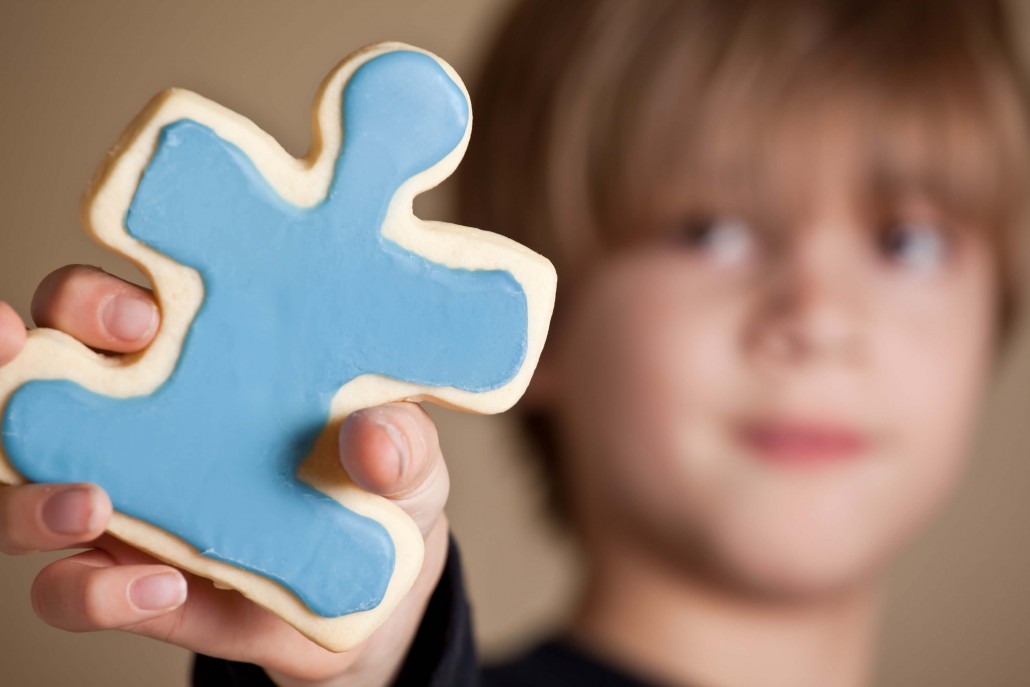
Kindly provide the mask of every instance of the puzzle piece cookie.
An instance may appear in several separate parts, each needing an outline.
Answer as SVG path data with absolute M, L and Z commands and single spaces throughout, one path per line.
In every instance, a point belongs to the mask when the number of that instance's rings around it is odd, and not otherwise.
M 422 536 L 403 512 L 386 500 L 357 490 L 337 464 L 334 433 L 343 417 L 357 408 L 400 399 L 426 399 L 480 413 L 508 408 L 524 390 L 541 350 L 554 298 L 555 273 L 547 260 L 504 238 L 473 229 L 415 219 L 411 199 L 452 173 L 467 143 L 472 118 L 466 91 L 452 69 L 433 55 L 399 44 L 379 44 L 350 57 L 328 76 L 316 100 L 313 151 L 301 161 L 291 157 L 253 123 L 192 93 L 175 89 L 159 95 L 130 127 L 100 172 L 84 206 L 84 221 L 93 236 L 138 264 L 152 278 L 163 326 L 147 352 L 119 360 L 101 357 L 58 331 L 35 330 L 18 359 L 0 369 L 0 480 L 99 483 L 117 508 L 111 532 L 156 556 L 243 592 L 328 648 L 341 651 L 359 642 L 385 618 L 410 586 L 421 565 Z

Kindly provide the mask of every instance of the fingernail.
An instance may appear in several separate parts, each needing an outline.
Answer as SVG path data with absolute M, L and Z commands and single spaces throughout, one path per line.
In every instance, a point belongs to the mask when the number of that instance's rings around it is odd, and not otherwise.
M 145 576 L 132 580 L 129 585 L 128 592 L 130 601 L 138 610 L 149 611 L 170 610 L 179 606 L 185 601 L 187 592 L 185 580 L 181 575 L 169 572 Z
M 102 307 L 101 320 L 106 331 L 112 337 L 125 341 L 137 341 L 149 333 L 157 325 L 158 311 L 154 304 L 143 298 L 128 294 L 118 294 L 108 299 Z
M 71 535 L 78 534 L 83 534 L 94 529 L 92 519 L 95 510 L 92 491 L 84 488 L 74 488 L 53 494 L 43 505 L 42 516 L 45 525 L 54 533 Z

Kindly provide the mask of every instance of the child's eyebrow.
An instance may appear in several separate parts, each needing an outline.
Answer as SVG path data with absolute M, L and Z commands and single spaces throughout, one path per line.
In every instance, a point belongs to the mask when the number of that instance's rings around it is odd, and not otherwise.
M 880 156 L 869 161 L 863 173 L 862 202 L 867 211 L 875 215 L 920 214 L 935 214 L 938 218 L 951 220 L 958 226 L 993 227 L 999 225 L 1006 211 L 1005 184 L 990 169 L 991 161 L 983 159 L 983 153 L 968 151 L 960 155 L 948 150 L 946 141 L 942 141 L 940 149 L 890 156 Z

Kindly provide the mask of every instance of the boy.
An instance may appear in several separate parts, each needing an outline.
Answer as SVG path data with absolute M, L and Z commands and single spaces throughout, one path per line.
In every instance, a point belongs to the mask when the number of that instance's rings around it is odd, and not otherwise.
M 551 340 L 524 406 L 542 443 L 560 514 L 579 536 L 589 568 L 587 587 L 567 635 L 483 676 L 485 684 L 863 685 L 869 682 L 885 570 L 897 551 L 946 499 L 961 474 L 979 402 L 1016 308 L 1015 236 L 1023 218 L 1019 195 L 1026 182 L 1026 105 L 998 3 L 954 0 L 729 2 L 539 2 L 519 6 L 497 43 L 474 101 L 478 127 L 462 172 L 465 221 L 514 236 L 555 261 L 562 283 Z M 261 668 L 201 658 L 197 684 L 473 684 L 478 677 L 454 549 L 446 550 L 446 471 L 431 423 L 416 406 L 396 404 L 352 415 L 341 434 L 341 461 L 358 484 L 394 499 L 416 519 L 427 541 L 426 567 L 404 605 L 365 645 L 347 655 L 329 655 L 236 595 L 223 593 L 104 537 L 95 549 L 45 568 L 32 592 L 41 617 L 64 629 L 124 628 Z M 157 323 L 145 292 L 87 268 L 69 268 L 44 280 L 33 306 L 37 324 L 60 327 L 99 349 L 127 352 L 145 346 Z M 32 485 L 2 492 L 0 547 L 9 552 L 68 547 L 100 536 L 111 506 L 95 487 Z M 23 330 L 9 308 L 0 309 L 0 360 L 14 356 Z

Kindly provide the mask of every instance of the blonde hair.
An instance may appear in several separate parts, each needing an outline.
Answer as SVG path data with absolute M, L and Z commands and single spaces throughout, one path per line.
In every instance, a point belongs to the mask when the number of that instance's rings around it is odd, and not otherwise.
M 788 201 L 798 195 L 801 180 L 780 170 L 784 149 L 806 136 L 805 123 L 829 118 L 846 124 L 864 152 L 861 201 L 874 212 L 889 213 L 897 191 L 919 191 L 952 214 L 988 230 L 999 257 L 1002 323 L 1006 330 L 1016 309 L 1022 247 L 1015 244 L 1024 220 L 1023 196 L 1028 178 L 1027 98 L 1000 0 L 990 0 L 528 0 L 517 4 L 499 34 L 472 95 L 476 121 L 459 182 L 461 221 L 516 238 L 553 259 L 565 287 L 607 250 L 635 240 L 672 219 L 662 213 L 704 213 L 705 207 L 689 208 L 688 192 L 730 191 L 766 223 L 787 222 Z
M 987 232 L 998 265 L 1000 341 L 1007 341 L 1018 309 L 1023 263 L 1024 194 L 1028 179 L 1028 102 L 1001 0 L 525 0 L 516 5 L 501 30 L 472 93 L 475 123 L 468 153 L 459 173 L 459 220 L 513 237 L 551 258 L 558 270 L 560 286 L 554 324 L 560 328 L 564 294 L 604 253 L 649 236 L 668 224 L 713 211 L 703 205 L 715 194 L 734 194 L 734 202 L 768 225 L 787 224 L 808 180 L 784 171 L 784 163 L 797 164 L 814 128 L 839 125 L 858 149 L 856 200 L 886 224 L 900 193 L 920 193 L 951 215 Z M 536 441 L 553 513 L 568 523 L 554 424 L 546 414 L 527 412 L 521 418 Z

